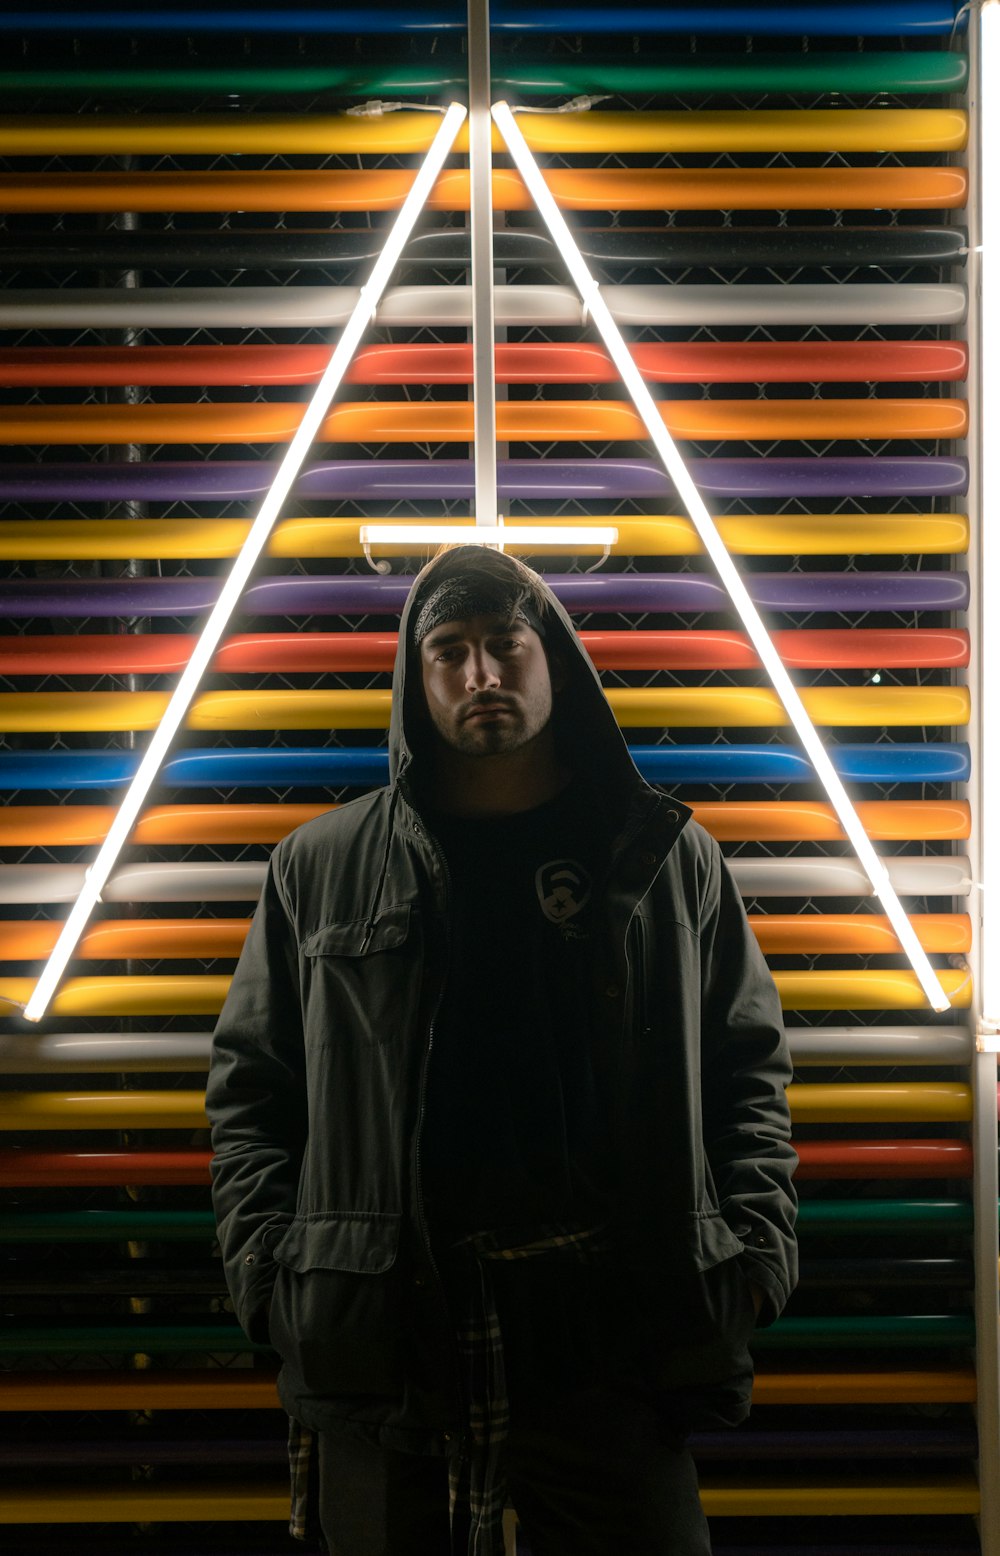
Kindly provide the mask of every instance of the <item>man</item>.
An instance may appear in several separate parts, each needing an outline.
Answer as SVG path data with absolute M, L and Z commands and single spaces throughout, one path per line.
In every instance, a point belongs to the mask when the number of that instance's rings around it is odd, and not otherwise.
M 570 620 L 538 576 L 511 558 L 472 546 L 441 553 L 416 579 L 401 620 L 390 733 L 391 784 L 299 829 L 275 849 L 266 886 L 218 1028 L 207 1100 L 214 1127 L 214 1194 L 229 1285 L 244 1329 L 281 1354 L 280 1396 L 293 1422 L 293 1492 L 311 1499 L 333 1556 L 499 1556 L 503 1505 L 509 1496 L 536 1556 L 701 1556 L 710 1549 L 685 1436 L 695 1426 L 740 1421 L 749 1406 L 751 1328 L 776 1318 L 795 1279 L 793 1161 L 784 1088 L 790 1076 L 776 993 L 718 849 L 682 807 L 641 780 Z

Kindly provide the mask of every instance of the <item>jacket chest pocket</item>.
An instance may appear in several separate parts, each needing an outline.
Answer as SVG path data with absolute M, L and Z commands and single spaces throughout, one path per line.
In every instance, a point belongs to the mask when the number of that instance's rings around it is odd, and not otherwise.
M 409 903 L 386 907 L 376 918 L 332 923 L 312 933 L 301 946 L 311 1032 L 341 1043 L 353 1040 L 388 1046 L 404 1035 L 416 1012 L 420 977 L 415 916 Z

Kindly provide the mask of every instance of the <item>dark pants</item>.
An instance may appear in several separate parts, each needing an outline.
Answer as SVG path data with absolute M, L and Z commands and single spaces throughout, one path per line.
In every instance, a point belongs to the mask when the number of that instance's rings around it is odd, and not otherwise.
M 507 1478 L 510 1497 L 534 1556 L 710 1556 L 710 1544 L 692 1460 L 682 1442 L 665 1432 L 651 1404 L 625 1392 L 595 1389 L 560 1396 L 532 1399 L 513 1411 L 507 1449 Z M 453 1553 L 449 1538 L 446 1461 L 384 1450 L 321 1433 L 318 1452 L 319 1518 L 331 1556 L 463 1556 L 461 1536 Z

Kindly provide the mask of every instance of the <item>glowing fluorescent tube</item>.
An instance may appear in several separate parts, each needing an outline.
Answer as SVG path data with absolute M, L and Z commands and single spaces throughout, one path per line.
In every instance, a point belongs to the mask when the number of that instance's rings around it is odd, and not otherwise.
M 980 23 L 982 93 L 980 104 L 981 161 L 981 424 L 983 428 L 981 476 L 981 651 L 978 693 L 980 708 L 980 817 L 982 874 L 981 965 L 979 1046 L 984 1052 L 1000 1049 L 1000 959 L 996 951 L 1000 929 L 1000 819 L 995 795 L 1000 778 L 1000 625 L 996 605 L 1000 576 L 1000 454 L 995 433 L 1000 406 L 1000 385 L 997 378 L 997 354 L 1000 349 L 1000 96 L 1000 2 L 983 0 Z
M 546 223 L 582 299 L 585 315 L 593 321 L 677 490 L 767 672 L 811 762 L 915 972 L 928 1002 L 938 1012 L 950 1008 L 950 1002 L 889 880 L 885 866 L 872 845 L 823 744 L 696 487 L 610 311 L 579 250 L 507 103 L 493 104 L 492 115 L 533 200 Z
M 362 546 L 381 544 L 394 545 L 433 546 L 455 544 L 482 544 L 503 549 L 505 545 L 515 545 L 522 549 L 537 546 L 560 546 L 569 551 L 591 546 L 608 550 L 618 541 L 618 528 L 606 527 L 482 524 L 459 526 L 452 524 L 430 524 L 417 522 L 408 524 L 373 523 L 360 526 L 359 536 Z
M 24 1008 L 25 1018 L 38 1022 L 43 1016 L 120 853 L 129 836 L 171 744 L 183 722 L 203 676 L 216 651 L 235 608 L 364 333 L 374 315 L 385 287 L 467 115 L 461 104 L 450 105 L 350 317 L 276 473 L 275 478 L 200 635 L 166 709 L 49 958 Z

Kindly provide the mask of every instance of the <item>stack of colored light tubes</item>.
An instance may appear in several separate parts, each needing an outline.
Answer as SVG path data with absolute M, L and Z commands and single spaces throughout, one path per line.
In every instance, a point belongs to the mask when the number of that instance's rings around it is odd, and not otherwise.
M 468 170 L 464 138 L 439 184 L 159 784 L 41 1027 L 17 1018 L 173 684 L 439 120 L 430 108 L 464 95 L 464 4 L 415 21 L 400 8 L 238 12 L 223 5 L 198 12 L 47 10 L 1 16 L 0 310 L 0 1009 L 0 1166 L 4 1384 L 0 1514 L 19 1551 L 204 1556 L 289 1550 L 274 1356 L 246 1340 L 228 1312 L 212 1238 L 203 1091 L 211 1034 L 273 844 L 301 822 L 387 778 L 386 733 L 396 620 L 422 549 L 378 547 L 392 570 L 373 572 L 357 536 L 365 519 L 468 521 L 474 486 Z M 966 341 L 968 62 L 958 4 L 539 7 L 493 4 L 495 95 L 536 110 L 519 119 L 826 740 L 954 1006 L 935 1018 L 814 777 L 519 181 L 498 145 L 494 175 L 499 486 L 513 550 L 519 522 L 615 524 L 613 553 L 555 544 L 527 555 L 574 615 L 644 775 L 682 797 L 728 853 L 782 996 L 797 1071 L 791 1099 L 800 1170 L 803 1283 L 784 1317 L 756 1338 L 756 1412 L 746 1429 L 696 1441 L 716 1552 L 965 1556 L 995 1550 L 977 1520 L 970 1117 L 969 692 Z M 375 98 L 404 105 L 378 117 L 347 112 Z

